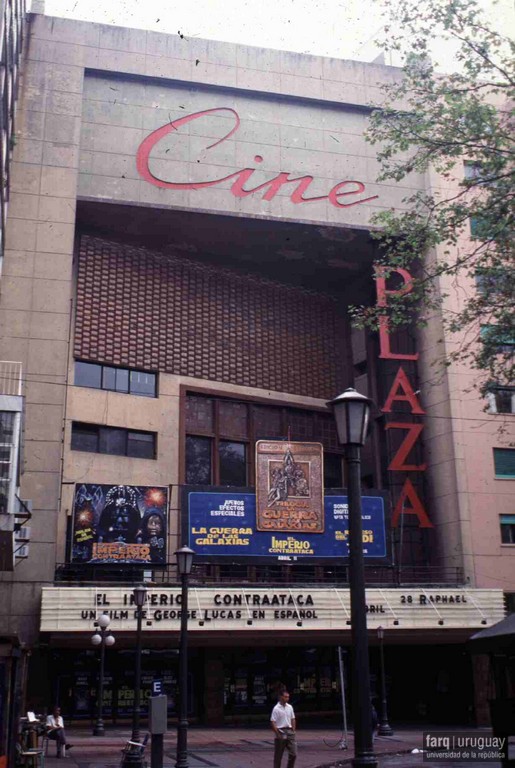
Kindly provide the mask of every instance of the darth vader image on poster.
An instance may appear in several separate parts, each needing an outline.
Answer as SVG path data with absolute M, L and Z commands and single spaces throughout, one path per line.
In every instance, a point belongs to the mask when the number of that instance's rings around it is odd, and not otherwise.
M 73 520 L 72 563 L 132 564 L 166 564 L 168 489 L 163 487 L 93 484 L 75 484 Z

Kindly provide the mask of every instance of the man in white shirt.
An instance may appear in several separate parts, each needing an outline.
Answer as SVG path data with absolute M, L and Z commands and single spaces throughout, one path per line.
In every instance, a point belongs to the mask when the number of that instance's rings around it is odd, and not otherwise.
M 61 711 L 59 707 L 55 707 L 52 714 L 47 716 L 46 721 L 46 728 L 48 738 L 56 741 L 57 751 L 57 757 L 60 758 L 64 756 L 66 747 L 70 750 L 73 745 L 67 743 L 64 728 L 64 722 L 61 715 Z
M 288 753 L 288 759 L 287 768 L 294 768 L 297 754 L 296 733 L 296 722 L 293 708 L 289 703 L 289 692 L 285 689 L 281 689 L 279 693 L 279 698 L 278 702 L 273 709 L 271 716 L 271 725 L 275 734 L 274 755 L 274 768 L 281 768 L 281 762 L 285 749 Z

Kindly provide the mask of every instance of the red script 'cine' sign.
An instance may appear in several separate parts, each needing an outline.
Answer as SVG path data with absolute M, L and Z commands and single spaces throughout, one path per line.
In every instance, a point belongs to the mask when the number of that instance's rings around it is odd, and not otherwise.
M 242 198 L 261 191 L 263 200 L 271 201 L 284 186 L 289 185 L 291 190 L 290 199 L 292 203 L 299 204 L 327 200 L 337 208 L 346 208 L 365 203 L 377 198 L 378 195 L 358 198 L 365 190 L 365 184 L 357 180 L 343 180 L 334 185 L 326 195 L 308 197 L 304 196 L 314 179 L 313 175 L 290 177 L 290 172 L 281 172 L 266 182 L 251 188 L 245 188 L 244 185 L 249 181 L 257 168 L 247 167 L 218 179 L 195 182 L 174 182 L 159 178 L 149 168 L 150 151 L 166 136 L 191 122 L 212 114 L 229 113 L 234 117 L 234 125 L 227 134 L 206 148 L 211 149 L 227 140 L 239 129 L 240 121 L 238 113 L 233 108 L 219 107 L 198 112 L 182 117 L 157 129 L 144 139 L 138 149 L 136 159 L 138 171 L 142 178 L 157 187 L 176 190 L 196 190 L 214 186 L 234 178 L 230 191 L 235 197 Z M 262 155 L 254 155 L 254 162 L 258 164 L 264 161 Z

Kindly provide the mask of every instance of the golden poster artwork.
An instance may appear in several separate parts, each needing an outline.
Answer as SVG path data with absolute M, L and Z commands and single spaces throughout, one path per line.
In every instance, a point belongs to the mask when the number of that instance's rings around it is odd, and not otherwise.
M 323 449 L 321 444 L 279 441 L 263 441 L 256 442 L 256 526 L 259 531 L 322 533 L 324 529 L 323 480 Z

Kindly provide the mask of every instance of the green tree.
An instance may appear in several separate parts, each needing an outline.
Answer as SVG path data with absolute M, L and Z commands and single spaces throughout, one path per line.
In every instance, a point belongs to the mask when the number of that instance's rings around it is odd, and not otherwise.
M 437 306 L 442 308 L 445 330 L 459 334 L 460 344 L 445 359 L 445 365 L 459 359 L 479 370 L 482 394 L 494 382 L 503 385 L 514 384 L 515 314 L 514 186 L 515 166 L 515 44 L 495 31 L 484 19 L 476 0 L 402 0 L 389 2 L 390 26 L 386 28 L 384 50 L 404 56 L 403 75 L 382 87 L 383 103 L 371 115 L 367 138 L 378 150 L 381 172 L 378 180 L 400 182 L 414 172 L 439 174 L 440 184 L 405 198 L 406 209 L 383 211 L 374 218 L 379 244 L 379 262 L 386 270 L 404 266 L 414 275 L 412 292 L 391 299 L 388 310 L 368 307 L 351 307 L 356 324 L 377 329 L 380 312 L 389 314 L 391 329 L 410 323 L 416 314 L 419 323 Z M 440 73 L 432 50 L 437 37 L 454 46 L 456 69 L 449 74 Z M 472 280 L 457 311 L 446 311 L 445 285 L 462 286 Z

